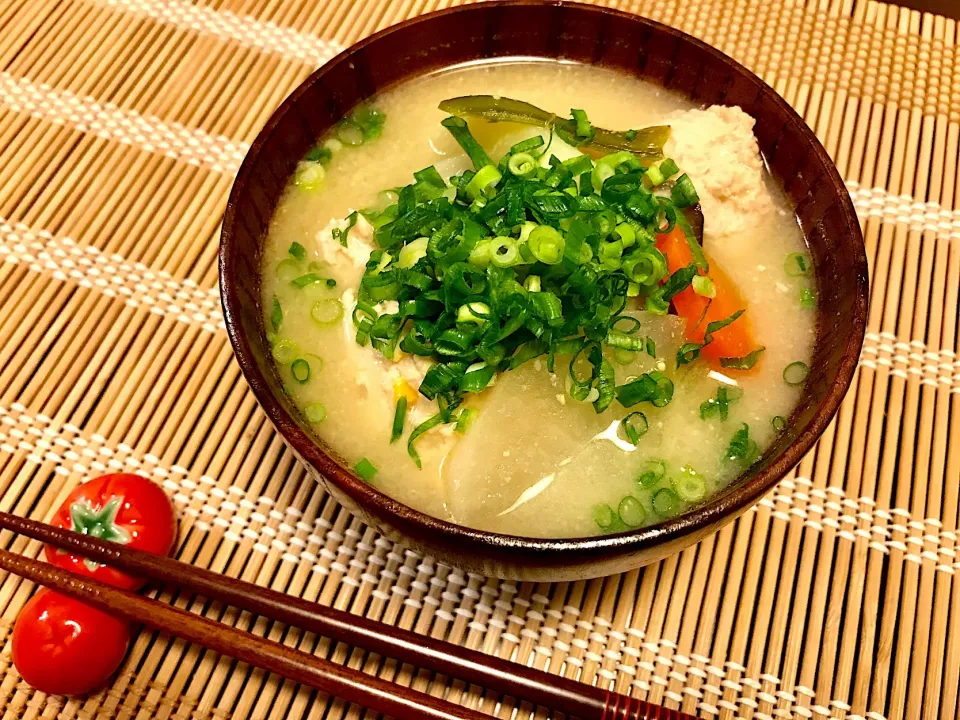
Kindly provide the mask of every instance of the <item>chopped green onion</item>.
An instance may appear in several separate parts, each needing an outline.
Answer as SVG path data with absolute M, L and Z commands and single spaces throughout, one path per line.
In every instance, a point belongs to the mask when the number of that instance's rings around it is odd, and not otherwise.
M 584 142 L 588 142 L 593 139 L 595 135 L 595 131 L 585 111 L 581 109 L 572 109 L 571 114 L 576 126 L 576 136 Z
M 465 120 L 458 117 L 448 117 L 441 122 L 471 159 L 477 171 L 486 166 L 493 166 L 492 161 L 480 144 L 473 137 Z
M 325 282 L 326 279 L 314 273 L 309 273 L 296 278 L 291 283 L 300 290 L 307 286 L 316 283 Z
M 279 331 L 283 320 L 283 312 L 278 298 L 274 295 L 273 299 L 272 308 L 270 317 L 271 325 L 274 331 Z
M 682 208 L 695 205 L 699 202 L 699 197 L 692 181 L 687 174 L 683 174 L 677 180 L 671 192 L 673 202 L 678 208 Z
M 442 412 L 436 414 L 416 427 L 411 433 L 409 437 L 407 446 L 408 454 L 414 461 L 418 468 L 422 467 L 421 459 L 414 446 L 419 437 L 428 431 L 445 422 L 444 414 Z M 423 386 L 421 383 L 421 393 L 423 393 Z
M 637 481 L 640 486 L 648 488 L 654 486 L 660 482 L 665 476 L 667 468 L 666 463 L 662 460 L 649 460 L 645 463 L 643 471 L 637 476 Z
M 716 290 L 713 281 L 710 277 L 703 275 L 698 275 L 692 279 L 692 286 L 695 293 L 702 297 L 713 299 L 716 295 Z
M 346 217 L 347 225 L 342 229 L 336 228 L 332 231 L 332 235 L 335 240 L 338 240 L 342 247 L 347 247 L 348 236 L 351 230 L 355 225 L 358 219 L 358 213 L 355 211 Z
M 617 515 L 613 509 L 607 504 L 595 505 L 592 511 L 593 518 L 597 525 L 603 530 L 610 530 L 614 525 Z
M 456 422 L 455 431 L 459 434 L 463 434 L 467 432 L 479 413 L 475 408 L 464 408 L 460 413 Z
M 765 347 L 760 347 L 755 350 L 742 357 L 721 357 L 719 360 L 721 366 L 728 369 L 749 370 L 755 366 L 761 355 L 765 351 Z
M 287 365 L 293 362 L 299 356 L 299 348 L 296 343 L 286 338 L 275 343 L 272 349 L 272 355 L 275 361 L 281 365 Z
M 680 502 L 677 493 L 673 490 L 666 488 L 662 488 L 654 495 L 652 503 L 654 511 L 662 517 L 669 517 L 675 514 L 679 508 Z
M 401 437 L 404 428 L 408 405 L 408 401 L 406 396 L 401 396 L 397 401 L 392 427 L 390 443 L 392 443 Z
M 632 496 L 628 495 L 621 500 L 618 506 L 617 514 L 622 522 L 629 527 L 637 527 L 643 524 L 646 517 L 646 511 L 638 499 Z
M 817 303 L 816 294 L 811 288 L 802 288 L 800 292 L 800 305 L 802 309 L 807 310 L 816 308 Z
M 325 166 L 329 164 L 332 159 L 333 153 L 330 148 L 322 146 L 316 146 L 306 153 L 303 159 L 310 162 L 318 162 Z
M 490 318 L 490 306 L 481 302 L 472 302 L 459 307 L 457 315 L 457 323 L 466 323 L 481 324 L 486 320 Z
M 691 502 L 697 502 L 703 499 L 707 493 L 707 485 L 703 477 L 695 470 L 687 465 L 680 468 L 680 477 L 675 480 L 674 485 L 677 493 L 684 501 Z
M 634 361 L 636 356 L 636 353 L 632 351 L 619 348 L 615 348 L 612 354 L 613 360 L 620 365 L 628 365 Z
M 309 364 L 306 360 L 299 358 L 294 360 L 290 367 L 291 373 L 296 381 L 301 384 L 305 384 L 309 380 L 311 373 L 311 369 Z
M 645 350 L 646 354 L 652 358 L 656 358 L 656 346 L 655 342 L 652 338 L 648 336 L 645 341 Z
M 725 458 L 730 461 L 741 462 L 748 465 L 756 461 L 758 457 L 758 444 L 749 437 L 749 426 L 744 423 L 741 427 L 734 435 L 726 451 Z
M 382 129 L 386 119 L 385 114 L 374 108 L 370 108 L 365 106 L 361 106 L 353 111 L 350 118 L 361 130 L 365 141 L 379 138 L 382 133 Z
M 787 423 L 785 419 L 781 416 L 774 416 L 771 421 L 774 431 L 778 433 L 782 433 L 787 427 Z
M 787 256 L 784 267 L 787 275 L 793 277 L 806 276 L 810 274 L 812 269 L 812 264 L 808 254 L 801 252 L 794 252 Z
M 478 170 L 466 187 L 466 193 L 471 199 L 476 200 L 481 197 L 488 198 L 493 196 L 496 187 L 502 178 L 502 176 L 498 169 L 492 164 L 488 164 Z
M 545 225 L 539 225 L 530 232 L 528 244 L 532 253 L 538 261 L 548 265 L 556 265 L 563 259 L 565 246 L 564 238 L 555 228 Z
M 529 292 L 540 292 L 541 288 L 541 278 L 537 275 L 529 275 L 524 282 L 524 288 Z
M 303 190 L 310 191 L 315 190 L 323 182 L 326 172 L 322 164 L 318 162 L 312 162 L 302 161 L 298 165 L 294 175 L 294 181 L 295 185 Z
M 636 411 L 624 417 L 620 422 L 620 426 L 624 431 L 625 435 L 632 445 L 637 446 L 641 437 L 647 433 L 649 425 L 646 417 L 642 412 Z
M 509 151 L 509 155 L 514 155 L 522 153 L 528 153 L 538 149 L 545 144 L 543 138 L 537 135 L 512 145 Z
M 659 171 L 663 174 L 664 178 L 668 179 L 674 175 L 679 173 L 680 169 L 675 161 L 668 157 L 659 164 Z
M 291 282 L 302 273 L 301 264 L 293 258 L 287 258 L 278 263 L 276 270 L 276 276 L 278 281 L 285 284 Z
M 360 478 L 366 482 L 370 483 L 379 470 L 366 458 L 364 457 L 354 466 L 354 470 Z
M 539 168 L 539 164 L 533 156 L 525 152 L 520 152 L 509 157 L 508 164 L 509 171 L 514 175 L 523 178 L 530 177 Z
M 297 242 L 293 242 L 290 247 L 288 251 L 290 255 L 294 257 L 297 261 L 301 261 L 305 260 L 306 254 L 306 250 L 301 244 Z
M 399 253 L 397 265 L 403 269 L 408 269 L 412 268 L 423 258 L 427 256 L 429 238 L 422 237 L 408 243 L 402 247 Z
M 356 147 L 363 144 L 365 138 L 362 128 L 356 123 L 350 119 L 344 119 L 338 125 L 335 131 L 336 138 L 345 145 L 352 147 Z
M 624 138 L 627 142 L 632 141 L 637 137 L 638 131 L 634 129 L 630 129 L 624 133 Z
M 490 260 L 493 265 L 502 268 L 512 267 L 520 262 L 520 254 L 516 243 L 510 238 L 501 237 L 491 241 L 490 246 Z
M 321 422 L 327 418 L 327 412 L 325 406 L 320 403 L 313 403 L 303 408 L 304 415 L 311 424 L 316 424 Z
M 344 313 L 343 306 L 340 300 L 332 299 L 325 299 L 319 301 L 313 305 L 310 315 L 312 320 L 318 324 L 325 327 L 335 324 L 342 318 Z
M 783 378 L 786 383 L 791 386 L 801 386 L 806 380 L 810 371 L 809 367 L 804 362 L 796 361 L 786 366 L 783 372 Z
M 624 407 L 631 407 L 637 403 L 645 401 L 650 402 L 656 407 L 664 407 L 671 401 L 674 391 L 674 384 L 670 379 L 658 371 L 653 371 L 639 377 L 616 388 L 617 398 Z

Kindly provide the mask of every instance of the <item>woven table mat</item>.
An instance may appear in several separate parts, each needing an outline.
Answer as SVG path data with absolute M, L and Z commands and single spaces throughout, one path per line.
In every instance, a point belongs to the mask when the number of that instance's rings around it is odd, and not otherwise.
M 779 3 L 741 0 L 660 0 L 608 3 L 684 29 L 739 59 L 777 89 L 815 129 L 846 179 L 861 218 L 871 265 L 872 299 L 867 338 L 856 378 L 837 419 L 795 472 L 742 518 L 692 549 L 636 572 L 588 582 L 523 585 L 466 574 L 396 546 L 353 518 L 309 480 L 263 416 L 239 373 L 225 334 L 215 280 L 219 222 L 234 173 L 254 135 L 280 101 L 312 70 L 347 45 L 385 26 L 450 3 L 416 0 L 0 0 L 0 509 L 45 519 L 76 484 L 112 468 L 140 471 L 163 483 L 181 511 L 180 559 L 327 604 L 712 718 L 955 718 L 960 677 L 960 582 L 955 581 L 960 465 L 960 365 L 957 354 L 960 223 L 958 173 L 960 106 L 956 21 L 875 2 L 824 0 Z M 10 663 L 10 630 L 33 585 L 0 575 L 0 710 L 6 718 L 332 718 L 363 716 L 363 711 L 158 633 L 140 632 L 111 687 L 86 699 L 68 700 L 31 691 Z M 154 593 L 180 606 L 509 718 L 513 702 L 188 596 Z M 2 546 L 37 557 L 39 544 L 3 534 Z

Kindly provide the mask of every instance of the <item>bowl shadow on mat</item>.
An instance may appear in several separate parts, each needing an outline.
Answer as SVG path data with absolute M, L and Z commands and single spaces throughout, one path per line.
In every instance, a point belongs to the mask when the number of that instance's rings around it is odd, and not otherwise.
M 307 78 L 278 108 L 254 142 L 235 180 L 224 219 L 220 250 L 220 288 L 228 333 L 243 373 L 264 411 L 310 473 L 341 503 L 391 538 L 466 570 L 506 578 L 543 581 L 582 579 L 626 571 L 663 558 L 704 538 L 744 512 L 801 460 L 834 416 L 855 372 L 865 331 L 868 294 L 867 263 L 863 241 L 853 206 L 839 173 L 813 133 L 787 103 L 751 72 L 715 49 L 679 31 L 633 15 L 593 6 L 523 0 L 512 2 L 486 2 L 425 15 L 387 29 L 351 47 Z M 430 517 L 390 498 L 358 478 L 335 450 L 316 438 L 284 392 L 271 361 L 260 304 L 259 275 L 262 242 L 274 210 L 295 165 L 320 137 L 359 103 L 403 81 L 439 69 L 471 61 L 524 56 L 597 64 L 641 78 L 684 95 L 698 105 L 738 105 L 756 119 L 756 135 L 771 172 L 791 199 L 814 262 L 820 291 L 816 343 L 805 393 L 783 433 L 747 473 L 701 506 L 657 525 L 601 537 L 551 540 L 518 537 L 473 530 Z

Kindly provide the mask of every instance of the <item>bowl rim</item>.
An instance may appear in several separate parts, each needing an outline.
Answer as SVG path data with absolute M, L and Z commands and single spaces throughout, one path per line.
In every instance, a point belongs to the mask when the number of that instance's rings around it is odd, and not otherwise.
M 571 561 L 621 551 L 637 551 L 694 533 L 727 519 L 732 519 L 755 503 L 805 456 L 835 416 L 854 376 L 866 331 L 869 285 L 866 254 L 859 222 L 848 190 L 831 158 L 810 127 L 776 91 L 743 65 L 712 46 L 684 32 L 645 17 L 615 9 L 564 0 L 489 0 L 485 2 L 452 7 L 417 16 L 386 28 L 355 43 L 314 71 L 294 89 L 271 115 L 251 145 L 234 180 L 223 218 L 219 256 L 219 285 L 227 333 L 244 376 L 262 408 L 282 436 L 302 458 L 363 508 L 374 507 L 377 517 L 406 536 L 408 528 L 420 527 L 447 547 L 462 547 L 501 555 L 510 550 L 537 552 L 537 562 L 546 565 L 564 565 Z M 367 483 L 327 453 L 309 433 L 304 430 L 275 397 L 253 355 L 249 340 L 242 328 L 238 283 L 223 270 L 234 262 L 234 226 L 238 205 L 248 184 L 254 180 L 254 165 L 275 128 L 309 88 L 381 38 L 452 14 L 488 12 L 491 7 L 548 5 L 603 15 L 652 27 L 698 47 L 718 62 L 732 66 L 771 97 L 789 123 L 806 136 L 827 171 L 823 180 L 840 199 L 841 224 L 859 240 L 854 266 L 865 269 L 857 277 L 853 324 L 847 337 L 834 381 L 812 419 L 791 444 L 747 481 L 722 491 L 703 505 L 662 523 L 612 534 L 571 538 L 541 538 L 490 532 L 459 525 L 422 512 L 396 500 Z

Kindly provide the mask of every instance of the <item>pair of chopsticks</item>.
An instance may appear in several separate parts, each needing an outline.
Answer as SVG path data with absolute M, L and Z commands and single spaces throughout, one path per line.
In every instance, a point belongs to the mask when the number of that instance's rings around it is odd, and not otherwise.
M 131 574 L 190 591 L 249 612 L 434 672 L 456 677 L 489 690 L 585 720 L 694 720 L 690 715 L 562 677 L 302 599 L 161 556 L 151 554 L 0 511 L 0 527 L 92 559 Z M 5 550 L 0 550 L 0 568 L 126 619 L 169 634 L 364 707 L 398 718 L 422 717 L 438 720 L 489 720 L 489 716 L 209 619 Z

